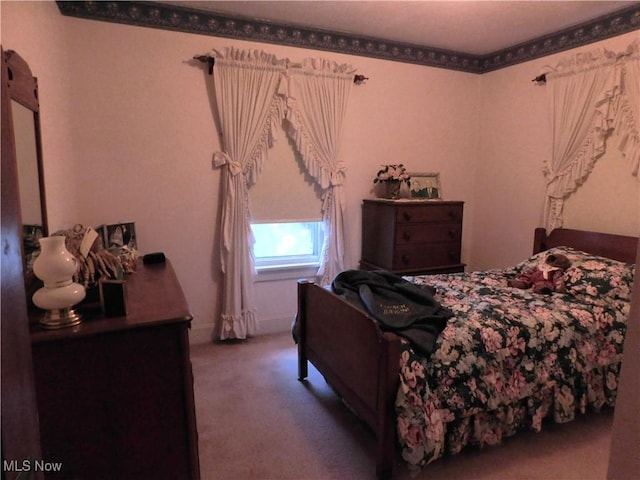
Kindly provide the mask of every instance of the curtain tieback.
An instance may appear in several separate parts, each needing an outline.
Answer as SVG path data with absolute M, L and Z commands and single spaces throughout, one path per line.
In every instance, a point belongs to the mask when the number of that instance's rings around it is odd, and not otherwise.
M 330 184 L 333 188 L 335 186 L 339 186 L 343 185 L 345 176 L 345 169 L 341 169 L 331 173 Z
M 223 152 L 215 152 L 213 160 L 215 167 L 220 167 L 227 164 L 230 172 L 234 176 L 241 173 L 242 169 L 240 163 L 231 159 L 231 158 L 227 153 Z

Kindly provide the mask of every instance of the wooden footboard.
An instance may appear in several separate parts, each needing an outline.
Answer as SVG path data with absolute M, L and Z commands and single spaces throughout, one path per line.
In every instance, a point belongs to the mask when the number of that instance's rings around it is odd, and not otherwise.
M 400 338 L 394 334 L 381 332 L 374 319 L 361 310 L 327 290 L 313 283 L 300 281 L 298 285 L 298 374 L 301 381 L 308 376 L 308 360 L 313 364 L 329 384 L 356 413 L 364 421 L 371 427 L 377 438 L 376 471 L 378 478 L 390 478 L 395 460 L 396 438 L 396 419 L 394 403 L 399 384 Z

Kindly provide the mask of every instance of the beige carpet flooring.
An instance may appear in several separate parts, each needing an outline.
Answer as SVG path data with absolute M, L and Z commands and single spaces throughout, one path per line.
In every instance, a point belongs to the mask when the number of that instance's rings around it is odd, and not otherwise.
M 191 350 L 199 440 L 200 467 L 203 480 L 294 480 L 375 479 L 374 436 L 340 401 L 317 371 L 311 366 L 307 383 L 297 381 L 297 354 L 290 333 L 257 336 L 245 342 L 196 345 Z M 490 480 L 604 480 L 606 476 L 613 411 L 579 417 L 570 424 L 545 426 L 541 433 L 527 431 L 503 441 L 502 445 L 468 450 L 458 455 L 439 460 L 429 465 L 416 477 L 411 477 L 406 466 L 399 462 L 394 472 L 394 480 L 446 480 L 467 479 Z

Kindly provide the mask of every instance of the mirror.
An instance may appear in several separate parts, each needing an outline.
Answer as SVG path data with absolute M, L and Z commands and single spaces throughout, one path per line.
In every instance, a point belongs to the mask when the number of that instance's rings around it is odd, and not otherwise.
M 3 67 L 3 79 L 7 84 L 7 90 L 10 101 L 10 111 L 7 119 L 3 121 L 3 134 L 12 137 L 18 176 L 18 188 L 20 200 L 20 209 L 23 231 L 23 255 L 25 284 L 28 294 L 34 289 L 36 281 L 32 268 L 33 261 L 39 252 L 39 238 L 48 235 L 47 220 L 42 167 L 42 157 L 37 79 L 33 76 L 27 63 L 13 50 L 2 51 Z

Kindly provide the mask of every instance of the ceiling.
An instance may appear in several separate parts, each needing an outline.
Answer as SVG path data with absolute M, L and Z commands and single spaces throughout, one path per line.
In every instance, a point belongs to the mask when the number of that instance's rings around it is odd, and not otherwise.
M 484 0 L 468 1 L 420 0 L 371 1 L 349 0 L 338 1 L 318 0 L 294 1 L 174 1 L 156 2 L 212 12 L 288 25 L 349 34 L 419 46 L 424 46 L 472 55 L 485 55 L 569 28 L 639 3 L 635 1 L 558 1 L 548 0 L 526 1 L 506 1 Z

